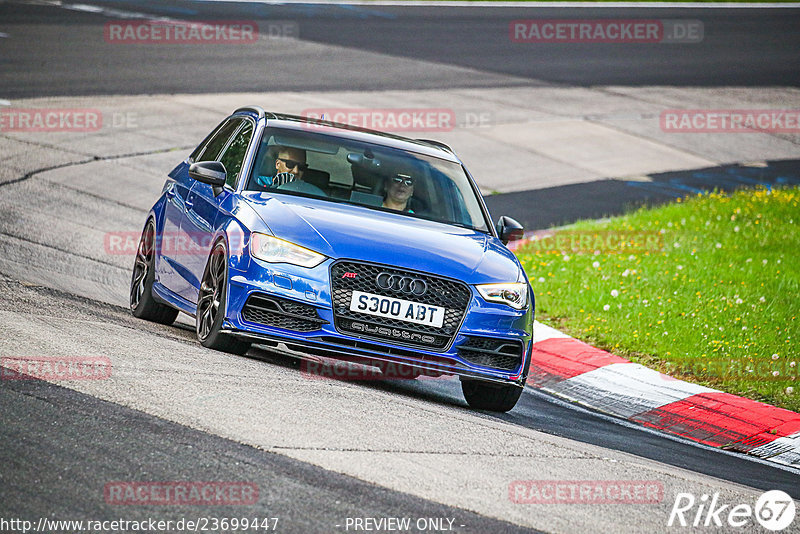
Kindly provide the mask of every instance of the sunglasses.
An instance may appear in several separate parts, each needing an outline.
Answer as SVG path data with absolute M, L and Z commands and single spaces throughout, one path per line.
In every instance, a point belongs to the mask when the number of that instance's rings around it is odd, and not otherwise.
M 414 179 L 409 176 L 400 174 L 392 178 L 394 183 L 399 185 L 403 183 L 407 186 L 410 187 L 414 185 Z
M 292 169 L 296 167 L 301 171 L 308 169 L 308 164 L 303 162 L 293 160 L 284 158 L 277 158 L 278 160 L 283 161 L 288 169 Z

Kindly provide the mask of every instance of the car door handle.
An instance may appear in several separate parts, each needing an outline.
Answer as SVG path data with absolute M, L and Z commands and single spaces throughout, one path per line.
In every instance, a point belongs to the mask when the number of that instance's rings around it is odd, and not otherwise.
M 193 205 L 193 200 L 192 202 L 191 198 L 187 198 L 186 202 L 185 200 L 185 205 L 187 208 L 191 208 Z

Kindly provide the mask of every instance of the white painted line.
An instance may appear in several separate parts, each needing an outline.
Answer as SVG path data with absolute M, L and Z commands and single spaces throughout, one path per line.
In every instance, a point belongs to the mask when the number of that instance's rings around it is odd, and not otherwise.
M 8 38 L 9 36 L 9 34 L 2 32 L 0 32 L 0 38 Z
M 553 328 L 534 320 L 534 327 L 533 338 L 534 344 L 544 340 L 554 338 L 568 338 L 571 337 Z
M 785 437 L 781 437 L 769 443 L 753 449 L 747 453 L 774 462 L 795 467 L 800 467 L 800 431 L 791 435 Z
M 139 19 L 165 21 L 172 22 L 176 22 L 176 19 L 157 15 L 139 12 L 129 11 L 110 8 L 88 4 L 79 3 L 73 4 L 54 0 L 52 1 L 44 1 L 45 5 L 49 5 L 69 10 L 97 14 L 123 19 Z
M 9 106 L 11 105 L 11 101 L 3 99 L 0 99 L 0 106 Z
M 579 375 L 546 388 L 561 396 L 573 399 L 603 412 L 626 418 L 684 399 L 693 395 L 718 391 L 706 387 L 674 379 L 639 364 L 629 363 L 615 363 Z

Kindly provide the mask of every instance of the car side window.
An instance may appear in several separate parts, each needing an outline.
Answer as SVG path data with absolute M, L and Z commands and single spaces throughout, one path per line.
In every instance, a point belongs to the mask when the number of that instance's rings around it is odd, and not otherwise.
M 225 146 L 228 140 L 240 125 L 243 119 L 236 118 L 228 121 L 213 137 L 206 145 L 202 152 L 195 161 L 197 162 L 210 161 L 217 161 L 218 157 Z
M 208 134 L 198 146 L 194 149 L 189 158 L 192 163 L 197 162 L 200 156 L 208 144 L 225 125 L 227 122 L 227 120 L 221 122 L 216 126 L 212 132 Z
M 246 119 L 242 127 L 233 139 L 219 160 L 225 167 L 227 175 L 226 184 L 235 189 L 237 180 L 253 133 L 253 123 Z

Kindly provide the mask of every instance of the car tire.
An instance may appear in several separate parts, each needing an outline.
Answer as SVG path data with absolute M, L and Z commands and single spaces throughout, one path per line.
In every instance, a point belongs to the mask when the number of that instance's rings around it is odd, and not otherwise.
M 221 332 L 222 324 L 225 316 L 228 285 L 227 250 L 224 241 L 220 240 L 213 247 L 206 266 L 201 282 L 196 311 L 196 332 L 198 339 L 203 346 L 216 350 L 241 355 L 245 354 L 250 347 L 250 343 L 242 341 Z
M 152 288 L 155 277 L 154 261 L 155 257 L 155 224 L 151 218 L 146 225 L 138 244 L 131 281 L 129 297 L 129 304 L 132 312 L 135 317 L 167 325 L 172 324 L 177 317 L 179 311 L 155 300 L 152 294 Z
M 500 385 L 474 380 L 461 379 L 461 385 L 463 394 L 469 406 L 474 409 L 484 410 L 498 412 L 507 412 L 515 406 L 523 391 L 523 387 L 512 385 Z

